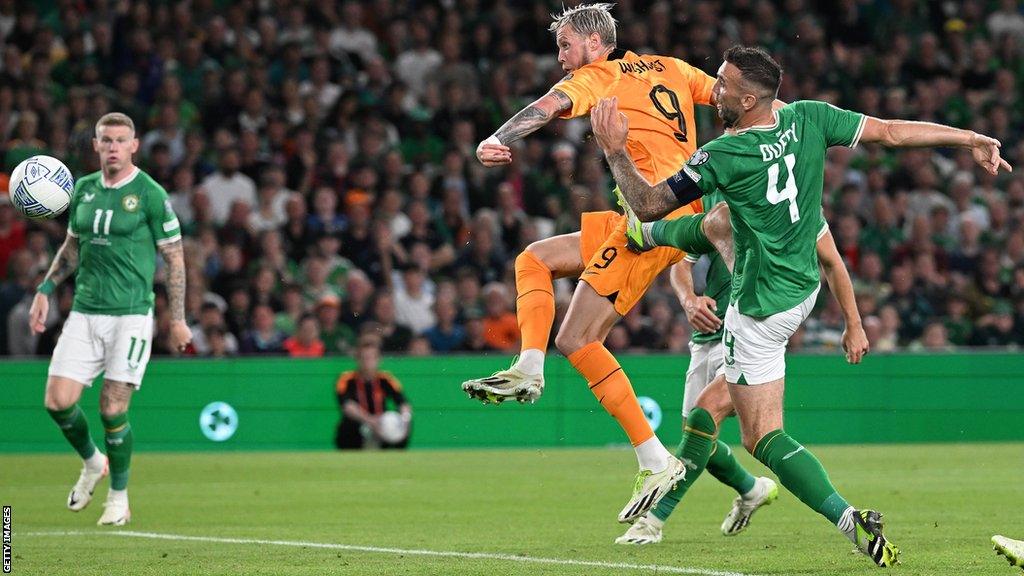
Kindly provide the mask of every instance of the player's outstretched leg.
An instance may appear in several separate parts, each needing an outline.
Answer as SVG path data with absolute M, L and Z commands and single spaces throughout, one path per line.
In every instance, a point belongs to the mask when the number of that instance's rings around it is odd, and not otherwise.
M 486 403 L 500 403 L 507 399 L 513 398 L 520 402 L 535 402 L 542 394 L 544 387 L 543 371 L 545 356 L 555 316 L 553 278 L 579 273 L 583 266 L 579 246 L 579 233 L 555 237 L 532 244 L 515 259 L 515 270 L 517 294 L 516 313 L 521 335 L 521 350 L 519 356 L 508 369 L 496 372 L 490 376 L 465 381 L 461 387 L 472 398 L 476 398 Z
M 996 552 L 1006 557 L 1011 566 L 1016 566 L 1024 569 L 1024 541 L 1016 540 L 999 535 L 992 536 L 993 547 Z
M 80 511 L 90 503 L 97 484 L 107 473 L 107 459 L 97 448 L 91 439 L 86 418 L 77 401 L 80 396 L 83 385 L 67 378 L 51 376 L 47 382 L 45 405 L 50 416 L 58 426 L 64 436 L 83 460 L 83 465 L 78 479 L 67 496 L 67 507 L 73 511 Z
M 784 380 L 780 379 L 756 385 L 729 384 L 729 390 L 740 420 L 744 446 L 753 456 L 774 472 L 785 487 L 805 504 L 829 520 L 865 554 L 881 567 L 891 567 L 898 563 L 899 549 L 882 534 L 881 514 L 875 511 L 855 509 L 837 492 L 824 468 L 812 452 L 788 435 L 781 427 Z
M 640 223 L 634 219 L 634 225 L 627 228 L 628 246 L 635 251 L 647 251 L 660 246 L 669 246 L 693 253 L 708 253 L 715 249 L 720 253 L 729 270 L 733 270 L 734 252 L 729 207 L 724 203 L 720 203 L 707 212 L 668 220 Z

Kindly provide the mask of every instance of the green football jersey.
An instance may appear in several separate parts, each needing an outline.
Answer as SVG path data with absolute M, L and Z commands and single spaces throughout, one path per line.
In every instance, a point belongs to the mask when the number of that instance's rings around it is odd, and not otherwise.
M 179 222 L 172 209 L 165 190 L 148 175 L 136 168 L 136 173 L 111 188 L 104 186 L 101 171 L 87 175 L 77 181 L 69 209 L 69 234 L 78 239 L 79 254 L 73 310 L 91 314 L 115 315 L 147 314 L 153 306 L 154 296 L 152 288 L 156 262 L 156 248 L 181 239 Z
M 771 126 L 753 127 L 721 136 L 696 151 L 684 169 L 706 195 L 719 188 L 730 207 L 736 258 L 733 277 L 732 298 L 741 313 L 755 317 L 763 317 L 796 307 L 821 284 L 815 243 L 825 225 L 821 209 L 825 154 L 829 146 L 857 146 L 866 116 L 816 101 L 801 101 L 786 106 L 776 112 L 776 122 Z
M 732 277 L 725 263 L 717 251 L 707 254 L 710 264 L 707 271 L 703 295 L 712 298 L 716 301 L 716 308 L 715 315 L 723 321 L 729 304 L 732 284 Z M 691 337 L 692 342 L 700 344 L 708 342 L 721 340 L 724 328 L 724 326 L 714 333 L 705 334 L 695 330 Z M 724 199 L 719 190 L 703 196 L 703 204 L 705 213 Z M 695 263 L 701 254 L 687 254 L 686 259 Z

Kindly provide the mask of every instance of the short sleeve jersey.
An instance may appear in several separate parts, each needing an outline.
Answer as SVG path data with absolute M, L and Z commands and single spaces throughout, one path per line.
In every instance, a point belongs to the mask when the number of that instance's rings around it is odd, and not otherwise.
M 70 206 L 68 234 L 78 239 L 80 254 L 73 310 L 90 314 L 115 315 L 147 314 L 153 308 L 154 296 L 152 287 L 156 264 L 156 248 L 181 239 L 179 222 L 172 209 L 166 191 L 147 174 L 136 168 L 134 174 L 110 188 L 104 184 L 101 171 L 91 174 L 77 180 Z
M 736 256 L 733 279 L 732 300 L 743 315 L 763 317 L 796 307 L 819 286 L 820 278 L 815 244 L 825 224 L 821 209 L 825 154 L 830 146 L 856 146 L 864 128 L 865 115 L 840 109 L 822 102 L 800 101 L 786 106 L 776 112 L 774 125 L 753 127 L 717 138 L 697 151 L 683 169 L 707 195 L 719 188 L 731 210 Z
M 732 284 L 732 277 L 724 261 L 716 250 L 707 255 L 709 259 L 709 266 L 707 270 L 703 295 L 716 300 L 716 307 L 715 314 L 720 319 L 724 319 L 729 304 Z M 694 331 L 691 337 L 692 342 L 699 344 L 714 341 L 721 341 L 724 327 L 717 331 L 709 334 Z M 720 192 L 716 191 L 703 197 L 705 211 L 710 209 L 718 203 L 724 200 Z M 701 254 L 687 254 L 686 259 L 691 262 L 696 262 Z
M 627 151 L 642 175 L 650 182 L 659 182 L 672 175 L 695 152 L 697 140 L 694 112 L 695 104 L 709 104 L 715 79 L 680 59 L 654 55 L 638 55 L 630 51 L 616 49 L 604 60 L 594 62 L 575 70 L 552 88 L 567 95 L 572 100 L 572 108 L 562 114 L 563 119 L 588 115 L 600 98 L 617 96 L 619 110 L 627 116 L 630 130 L 627 139 Z

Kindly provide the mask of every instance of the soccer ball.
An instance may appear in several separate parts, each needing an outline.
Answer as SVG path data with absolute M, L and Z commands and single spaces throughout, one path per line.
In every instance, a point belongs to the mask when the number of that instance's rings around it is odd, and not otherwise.
M 401 414 L 395 411 L 386 411 L 380 416 L 379 425 L 379 434 L 382 441 L 389 444 L 394 444 L 402 441 L 408 435 L 408 427 Z
M 10 196 L 12 204 L 17 210 L 30 219 L 50 219 L 62 214 L 69 206 L 74 187 L 74 180 L 68 168 L 59 160 L 50 156 L 40 155 L 26 159 L 15 168 L 10 179 Z

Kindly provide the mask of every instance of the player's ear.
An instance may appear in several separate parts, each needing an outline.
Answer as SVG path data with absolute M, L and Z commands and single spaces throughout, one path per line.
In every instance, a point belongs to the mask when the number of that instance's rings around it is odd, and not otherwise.
M 94 137 L 92 140 L 92 144 L 94 152 L 98 153 L 100 152 L 99 143 L 98 139 Z
M 595 32 L 590 34 L 588 38 L 588 49 L 591 51 L 596 51 L 600 48 L 601 44 L 601 39 L 598 33 Z
M 133 137 L 131 147 L 131 153 L 133 154 L 137 153 L 140 146 L 140 141 L 137 137 Z

